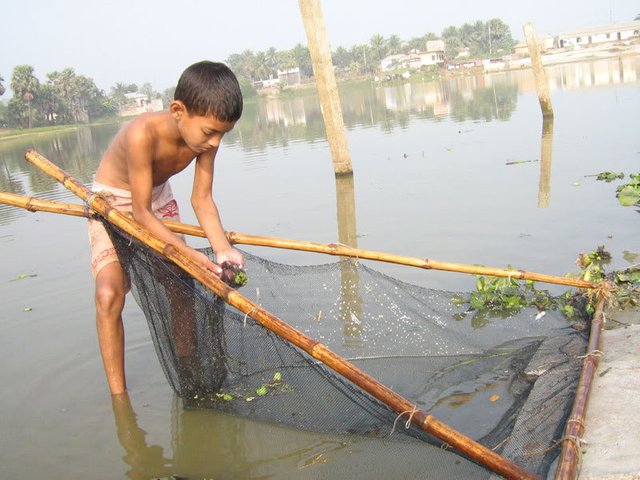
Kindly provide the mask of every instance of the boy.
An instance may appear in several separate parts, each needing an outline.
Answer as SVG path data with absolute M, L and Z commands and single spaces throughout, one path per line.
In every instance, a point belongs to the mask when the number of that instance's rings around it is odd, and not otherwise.
M 130 122 L 116 135 L 103 157 L 95 175 L 94 191 L 102 191 L 110 197 L 112 205 L 119 210 L 132 212 L 134 218 L 154 235 L 178 248 L 185 255 L 215 275 L 220 275 L 222 262 L 228 261 L 243 267 L 243 257 L 226 239 L 217 208 L 212 197 L 214 161 L 222 136 L 233 128 L 242 113 L 243 101 L 236 77 L 225 64 L 203 61 L 190 66 L 181 75 L 168 111 L 143 114 Z M 127 280 L 106 231 L 99 221 L 89 220 L 89 232 L 92 254 L 92 271 L 95 281 L 96 320 L 99 344 L 108 384 L 112 395 L 126 392 L 124 361 L 124 330 L 121 316 L 128 287 Z M 215 254 L 217 264 L 212 263 L 205 255 L 188 246 L 182 238 L 172 233 L 162 222 L 162 218 L 179 221 L 179 213 L 168 182 L 169 178 L 185 168 L 196 158 L 191 204 Z

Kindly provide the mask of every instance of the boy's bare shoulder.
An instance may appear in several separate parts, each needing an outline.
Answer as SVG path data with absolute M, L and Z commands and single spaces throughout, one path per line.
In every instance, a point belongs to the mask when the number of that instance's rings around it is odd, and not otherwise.
M 167 111 L 160 112 L 150 112 L 139 115 L 125 126 L 122 131 L 123 137 L 130 141 L 156 141 L 167 136 L 167 122 L 172 115 Z
M 166 145 L 171 143 L 168 125 L 171 117 L 168 111 L 152 112 L 142 114 L 133 119 L 121 128 L 105 152 L 96 173 L 96 181 L 117 187 L 128 188 L 129 178 L 128 167 L 128 159 L 136 152 L 142 152 L 151 159 L 155 158 L 162 152 L 166 150 Z

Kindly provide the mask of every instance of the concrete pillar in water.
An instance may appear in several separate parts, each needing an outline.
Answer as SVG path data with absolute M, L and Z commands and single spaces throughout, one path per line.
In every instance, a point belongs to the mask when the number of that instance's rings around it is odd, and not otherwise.
M 526 23 L 523 28 L 525 37 L 527 43 L 537 91 L 542 111 L 544 117 L 553 117 L 553 112 L 549 90 L 548 80 L 541 59 L 540 46 L 537 39 L 534 28 L 532 23 Z
M 346 136 L 340 101 L 331 57 L 331 53 L 326 33 L 320 0 L 299 0 L 299 5 L 307 37 L 315 77 L 328 141 L 336 175 L 353 172 Z

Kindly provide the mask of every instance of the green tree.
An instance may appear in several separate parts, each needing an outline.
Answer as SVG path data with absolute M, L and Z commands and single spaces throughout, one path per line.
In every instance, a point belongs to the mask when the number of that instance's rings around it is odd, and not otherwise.
M 127 101 L 126 94 L 128 93 L 132 93 L 129 85 L 122 82 L 118 82 L 113 86 L 111 87 L 111 91 L 110 95 L 113 100 L 118 106 L 122 106 L 126 104 L 128 100 Z
M 173 86 L 166 89 L 162 92 L 161 96 L 163 103 L 165 109 L 168 109 L 169 105 L 174 101 L 175 86 Z
M 63 105 L 51 84 L 47 83 L 41 87 L 36 104 L 36 107 L 40 113 L 48 124 L 54 124 L 58 117 L 62 118 L 61 116 Z
M 399 36 L 395 34 L 390 36 L 386 43 L 387 49 L 387 54 L 397 54 L 402 53 L 403 47 L 403 43 Z
M 1 74 L 0 77 L 0 96 L 2 96 L 5 92 L 5 88 L 3 84 L 4 80 L 4 79 Z
M 309 78 L 313 75 L 313 71 L 311 58 L 310 53 L 308 48 L 299 43 L 290 50 L 292 56 L 296 64 L 300 70 L 301 76 Z
M 386 55 L 386 42 L 383 36 L 379 34 L 374 34 L 370 40 L 370 44 L 376 55 L 376 60 L 378 64 Z
M 30 65 L 19 65 L 14 68 L 11 84 L 11 88 L 14 92 L 14 96 L 24 102 L 27 106 L 28 122 L 28 128 L 32 128 L 33 113 L 31 108 L 34 97 L 37 96 L 40 84 L 34 73 L 34 68 Z
M 461 52 L 464 47 L 461 39 L 457 37 L 453 36 L 445 39 L 445 56 L 450 59 L 456 58 L 459 53 Z
M 74 69 L 67 68 L 61 71 L 54 71 L 47 74 L 47 83 L 51 88 L 51 93 L 59 99 L 59 104 L 55 114 L 59 123 L 68 123 L 72 121 L 73 115 L 72 99 L 73 93 L 73 84 L 75 76 Z M 48 100 L 53 103 L 53 99 L 49 96 Z
M 334 65 L 339 69 L 348 69 L 350 64 L 352 63 L 353 59 L 351 55 L 348 50 L 341 46 L 338 46 L 332 54 L 332 60 Z
M 140 87 L 139 92 L 147 96 L 147 100 L 150 101 L 155 98 L 159 98 L 159 93 L 154 91 L 152 86 L 151 83 L 147 82 Z
M 255 75 L 257 79 L 262 80 L 266 80 L 272 78 L 273 74 L 273 71 L 269 63 L 267 56 L 265 52 L 257 52 L 255 55 Z

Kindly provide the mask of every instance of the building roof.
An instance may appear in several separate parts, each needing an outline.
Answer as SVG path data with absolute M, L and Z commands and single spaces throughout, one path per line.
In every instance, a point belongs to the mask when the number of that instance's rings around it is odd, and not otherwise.
M 640 21 L 633 21 L 631 22 L 620 22 L 603 25 L 589 27 L 571 31 L 564 32 L 559 35 L 559 37 L 572 37 L 583 36 L 591 34 L 603 34 L 624 31 L 640 30 Z

